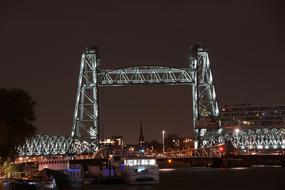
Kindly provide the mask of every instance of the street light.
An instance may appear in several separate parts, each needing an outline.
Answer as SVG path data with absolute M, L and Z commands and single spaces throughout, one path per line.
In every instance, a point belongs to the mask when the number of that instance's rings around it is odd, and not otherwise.
M 238 128 L 237 129 L 236 127 L 235 132 L 237 135 L 240 131 L 240 129 Z
M 165 151 L 164 138 L 165 130 L 163 130 L 162 133 L 162 138 L 163 150 L 163 154 Z

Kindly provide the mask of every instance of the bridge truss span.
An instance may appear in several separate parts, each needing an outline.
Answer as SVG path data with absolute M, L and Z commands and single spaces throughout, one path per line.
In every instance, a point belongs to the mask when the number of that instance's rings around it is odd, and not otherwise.
M 57 136 L 43 135 L 38 135 L 36 136 L 31 138 L 27 138 L 23 144 L 17 148 L 18 154 L 18 156 L 45 156 L 64 155 L 68 155 L 88 153 L 93 153 L 97 151 L 97 145 L 91 143 L 86 141 L 72 138 L 68 137 Z
M 162 83 L 175 85 L 180 84 L 185 84 L 194 83 L 195 81 L 193 77 L 193 71 L 188 68 L 179 69 L 175 68 L 164 67 L 152 66 L 142 66 L 136 67 L 125 68 L 114 70 L 103 70 L 98 74 L 99 82 L 99 86 L 114 86 L 118 85 L 118 86 L 130 84 L 164 84 Z

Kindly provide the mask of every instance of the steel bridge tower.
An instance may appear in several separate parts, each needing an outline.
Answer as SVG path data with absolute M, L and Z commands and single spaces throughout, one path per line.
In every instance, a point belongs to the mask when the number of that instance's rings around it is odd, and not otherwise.
M 200 45 L 196 45 L 191 48 L 189 56 L 189 66 L 185 68 L 174 68 L 154 66 L 142 66 L 111 70 L 104 70 L 100 68 L 100 61 L 97 48 L 92 47 L 85 50 L 82 55 L 77 92 L 77 94 L 74 115 L 74 119 L 71 136 L 74 138 L 81 138 L 98 143 L 99 139 L 99 126 L 98 89 L 102 86 L 114 86 L 154 84 L 183 85 L 192 85 L 193 113 L 193 127 L 198 147 L 203 147 L 203 143 L 206 139 L 206 132 L 211 131 L 215 135 L 220 128 L 219 115 L 219 111 L 213 81 L 213 77 L 210 68 L 210 64 L 207 50 Z
M 99 64 L 99 60 L 97 56 L 97 47 L 92 47 L 87 49 L 82 55 L 81 62 L 79 77 L 76 100 L 74 116 L 74 121 L 71 136 L 77 138 L 85 138 L 88 140 L 92 140 L 96 142 L 99 140 L 98 114 L 98 82 Z

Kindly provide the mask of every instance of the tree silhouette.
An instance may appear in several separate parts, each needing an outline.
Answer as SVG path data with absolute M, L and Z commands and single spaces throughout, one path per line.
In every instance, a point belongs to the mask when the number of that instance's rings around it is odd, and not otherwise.
M 0 91 L 0 157 L 3 161 L 9 157 L 12 158 L 16 155 L 16 146 L 17 146 L 24 142 L 26 137 L 30 137 L 35 135 L 36 129 L 32 122 L 35 121 L 34 109 L 35 103 L 32 99 L 28 93 L 21 89 L 5 89 L 1 88 Z

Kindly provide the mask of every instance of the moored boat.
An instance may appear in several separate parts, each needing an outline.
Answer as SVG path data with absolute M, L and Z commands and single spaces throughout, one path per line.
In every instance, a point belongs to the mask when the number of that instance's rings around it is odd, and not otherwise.
M 159 183 L 159 173 L 158 166 L 156 162 L 156 159 L 152 158 L 146 158 L 139 157 L 135 158 L 126 158 L 124 159 L 125 173 L 125 179 L 128 184 L 154 184 Z

